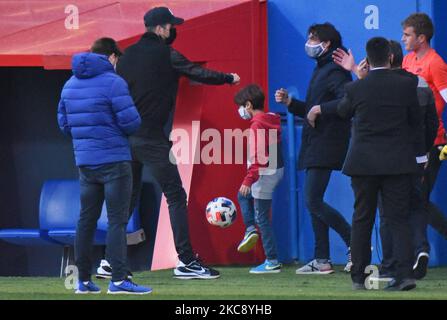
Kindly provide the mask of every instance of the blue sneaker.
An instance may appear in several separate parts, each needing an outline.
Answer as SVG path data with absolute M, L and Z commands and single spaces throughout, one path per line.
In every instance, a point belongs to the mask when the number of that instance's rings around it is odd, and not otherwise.
M 255 228 L 254 230 L 245 233 L 243 240 L 242 240 L 238 246 L 237 251 L 244 253 L 248 252 L 254 248 L 259 238 L 259 235 Z
M 101 293 L 101 289 L 97 286 L 91 281 L 86 282 L 78 281 L 78 287 L 75 292 L 77 294 L 89 294 L 87 293 L 97 294 Z
M 120 285 L 116 285 L 111 281 L 109 285 L 108 292 L 106 293 L 111 294 L 134 294 L 139 295 L 148 294 L 152 292 L 152 288 L 140 286 L 134 283 L 130 280 L 126 278 Z
M 281 270 L 281 266 L 283 266 L 279 263 L 273 263 L 267 260 L 264 263 L 258 266 L 251 269 L 250 270 L 249 272 L 254 274 L 271 273 L 279 273 Z

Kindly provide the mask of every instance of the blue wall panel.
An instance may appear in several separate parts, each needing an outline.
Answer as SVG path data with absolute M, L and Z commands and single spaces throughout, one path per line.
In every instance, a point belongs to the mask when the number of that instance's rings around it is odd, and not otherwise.
M 304 0 L 268 0 L 269 66 L 269 85 L 270 93 L 269 100 L 270 110 L 277 112 L 286 112 L 285 107 L 274 102 L 274 91 L 279 87 L 287 88 L 296 97 L 304 97 L 315 63 L 305 55 L 304 48 L 308 27 L 314 23 L 332 22 L 342 35 L 344 46 L 352 50 L 357 61 L 365 56 L 364 48 L 368 39 L 375 36 L 382 36 L 400 41 L 402 35 L 401 22 L 410 14 L 417 11 L 426 12 L 433 18 L 437 32 L 432 44 L 446 60 L 447 50 L 447 1 L 433 0 L 345 0 L 341 1 L 319 0 L 308 1 Z M 273 210 L 275 215 L 273 223 L 278 238 L 279 256 L 284 261 L 298 259 L 303 262 L 313 258 L 313 245 L 314 241 L 309 214 L 305 208 L 302 194 L 304 173 L 297 170 L 298 216 L 295 226 L 283 222 L 290 221 L 288 206 L 290 199 L 285 199 L 288 194 L 288 173 L 275 195 Z M 353 195 L 348 178 L 337 171 L 332 176 L 325 199 L 338 210 L 351 222 L 353 206 Z M 431 265 L 447 264 L 447 242 L 429 227 L 429 239 L 432 246 Z M 443 164 L 431 198 L 447 213 L 447 198 L 444 193 L 447 188 L 447 170 Z M 346 259 L 346 248 L 339 236 L 331 230 L 331 258 L 336 263 L 344 263 Z M 381 252 L 380 242 L 375 241 L 378 237 L 376 228 L 373 232 L 373 263 L 378 262 Z M 296 135 L 296 146 L 299 151 L 301 127 L 297 124 Z M 284 149 L 287 153 L 286 143 L 288 139 L 284 133 Z M 294 250 L 289 249 L 293 244 Z

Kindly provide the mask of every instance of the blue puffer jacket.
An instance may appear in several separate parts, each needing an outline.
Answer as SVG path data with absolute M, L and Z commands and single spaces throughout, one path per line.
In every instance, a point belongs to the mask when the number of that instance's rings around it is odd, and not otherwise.
M 132 134 L 139 128 L 141 121 L 139 114 L 129 93 L 127 83 L 119 76 L 115 72 L 112 65 L 108 60 L 107 56 L 91 53 L 82 53 L 74 56 L 72 62 L 73 75 L 66 83 L 62 91 L 58 109 L 58 122 L 61 130 L 72 137 L 76 162 L 76 166 L 94 166 L 109 163 L 131 160 L 130 148 L 127 136 Z

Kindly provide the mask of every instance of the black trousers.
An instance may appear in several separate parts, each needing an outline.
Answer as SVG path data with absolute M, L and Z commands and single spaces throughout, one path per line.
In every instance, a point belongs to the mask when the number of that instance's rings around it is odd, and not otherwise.
M 425 170 L 424 174 L 424 178 L 422 186 L 423 194 L 424 199 L 428 202 L 428 223 L 439 233 L 447 240 L 447 219 L 443 212 L 433 203 L 429 201 L 430 195 L 436 182 L 437 175 L 438 175 L 441 164 L 439 157 L 440 152 L 436 146 L 430 150 L 428 166 Z
M 412 264 L 413 250 L 411 232 L 409 221 L 409 214 L 410 196 L 412 184 L 411 179 L 412 175 L 402 175 L 364 176 L 352 176 L 351 183 L 355 197 L 354 212 L 352 225 L 351 248 L 352 259 L 353 265 L 351 271 L 351 277 L 354 283 L 363 283 L 366 277 L 365 268 L 371 263 L 371 236 L 377 208 L 379 194 L 382 200 L 382 208 L 381 219 L 386 219 L 392 236 L 392 242 L 393 254 L 396 261 L 396 271 L 395 276 L 398 281 L 407 278 L 412 278 Z
M 414 249 L 413 262 L 420 252 L 430 252 L 430 246 L 427 237 L 427 222 L 428 218 L 427 209 L 427 201 L 424 199 L 422 182 L 423 178 L 423 167 L 421 167 L 420 173 L 412 176 L 412 188 L 410 202 L 410 213 L 409 220 L 412 234 L 413 246 Z M 383 254 L 383 258 L 380 267 L 380 272 L 382 273 L 393 274 L 395 270 L 395 263 L 392 244 L 392 233 L 387 222 L 386 218 L 380 220 L 380 232 Z M 379 210 L 382 212 L 383 209 L 380 200 Z
M 172 144 L 165 135 L 162 128 L 158 127 L 153 127 L 144 136 L 132 136 L 130 139 L 133 161 L 132 162 L 133 184 L 130 212 L 132 212 L 136 204 L 140 194 L 142 183 L 142 174 L 143 166 L 147 166 L 154 177 L 161 187 L 163 193 L 167 200 L 174 241 L 179 260 L 186 264 L 190 263 L 195 258 L 190 243 L 187 204 L 187 196 L 180 177 L 177 166 L 174 162 L 170 160 L 170 151 Z
M 106 254 L 112 267 L 112 281 L 119 281 L 124 280 L 127 275 L 127 244 L 126 231 L 132 186 L 132 175 L 130 162 L 120 162 L 104 165 L 96 169 L 92 169 L 84 167 L 79 168 L 80 180 L 80 192 L 81 210 L 76 232 L 75 247 L 75 256 L 76 262 L 79 272 L 79 281 L 86 281 L 90 280 L 92 248 L 97 221 L 100 217 L 104 200 L 107 208 L 108 226 L 106 245 Z

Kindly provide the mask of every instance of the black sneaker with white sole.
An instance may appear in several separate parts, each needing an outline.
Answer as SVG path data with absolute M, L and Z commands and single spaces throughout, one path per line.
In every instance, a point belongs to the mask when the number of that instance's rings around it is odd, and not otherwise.
M 427 270 L 429 259 L 429 254 L 426 252 L 420 252 L 417 257 L 416 261 L 413 267 L 413 272 L 415 279 L 419 280 L 425 277 Z
M 220 277 L 220 273 L 216 270 L 209 267 L 205 266 L 198 260 L 193 260 L 190 264 L 185 264 L 180 261 L 177 266 L 174 270 L 174 278 L 181 279 L 215 279 Z

